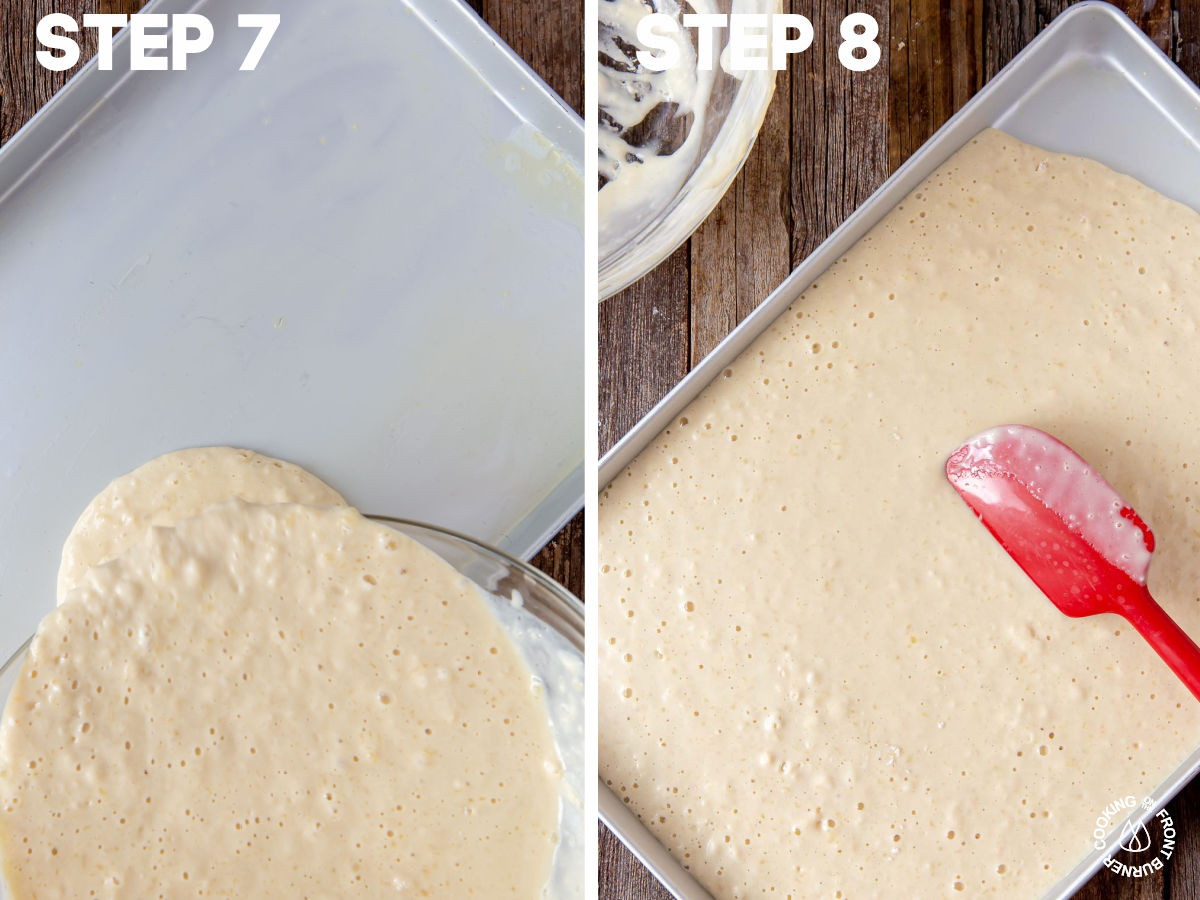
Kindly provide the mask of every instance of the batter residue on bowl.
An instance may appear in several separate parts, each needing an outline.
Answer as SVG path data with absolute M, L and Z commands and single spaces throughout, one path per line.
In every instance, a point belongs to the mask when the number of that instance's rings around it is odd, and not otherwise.
M 602 247 L 607 247 L 641 227 L 652 215 L 660 211 L 695 168 L 704 134 L 708 103 L 716 73 L 718 46 L 706 63 L 709 69 L 700 69 L 696 48 L 681 27 L 685 6 L 676 0 L 603 0 L 599 5 L 600 64 L 597 69 L 599 116 L 598 149 L 601 184 L 599 217 Z M 637 41 L 638 22 L 651 11 L 673 16 L 681 26 L 673 40 L 679 52 L 680 63 L 661 72 L 652 72 L 639 64 L 636 53 L 648 49 Z M 706 13 L 710 4 L 699 3 Z
M 716 897 L 1038 897 L 1090 852 L 1097 814 L 1116 798 L 1145 795 L 1200 745 L 1200 708 L 1148 646 L 1118 617 L 1069 620 L 1052 606 L 973 517 L 942 475 L 946 455 L 967 437 L 997 423 L 1020 422 L 1048 430 L 1093 463 L 1151 524 L 1159 541 L 1149 588 L 1182 627 L 1199 636 L 1200 394 L 1194 375 L 1200 354 L 1200 215 L 1092 161 L 1050 153 L 989 130 L 955 154 L 797 301 L 602 493 L 601 506 L 600 762 L 603 778 Z

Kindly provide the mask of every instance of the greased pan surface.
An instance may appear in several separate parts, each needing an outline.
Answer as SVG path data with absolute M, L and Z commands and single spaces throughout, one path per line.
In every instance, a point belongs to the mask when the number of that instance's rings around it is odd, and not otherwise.
M 1200 92 L 1122 13 L 1107 3 L 1087 2 L 1067 9 L 929 140 L 601 460 L 598 484 L 606 485 L 825 270 L 946 159 L 983 128 L 991 126 L 1049 150 L 1090 157 L 1139 180 L 1167 196 L 1200 210 Z M 600 817 L 679 900 L 704 900 L 709 897 L 608 788 L 601 784 L 599 798 Z M 1069 898 L 1103 864 L 1103 854 L 1096 851 L 1058 881 L 1043 900 Z M 1200 747 L 1152 795 L 1157 811 L 1200 770 Z M 1138 811 L 1144 819 L 1152 811 Z
M 460 0 L 289 2 L 256 72 L 238 71 L 254 32 L 235 27 L 244 5 L 225 0 L 152 0 L 150 12 L 196 10 L 213 21 L 217 39 L 182 72 L 127 72 L 128 40 L 119 38 L 113 72 L 87 66 L 0 151 L 0 403 L 8 413 L 0 437 L 0 656 L 8 656 L 52 606 L 59 553 L 75 517 L 108 480 L 167 450 L 214 443 L 242 446 L 302 463 L 362 508 L 389 509 L 473 534 L 518 556 L 530 556 L 582 504 L 583 244 L 583 125 Z

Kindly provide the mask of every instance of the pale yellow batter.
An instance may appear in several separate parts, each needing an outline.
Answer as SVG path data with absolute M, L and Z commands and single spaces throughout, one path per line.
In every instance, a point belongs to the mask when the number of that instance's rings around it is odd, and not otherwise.
M 1117 617 L 1070 620 L 1055 610 L 982 527 L 943 477 L 945 457 L 962 441 L 989 426 L 1013 422 L 1047 429 L 1093 463 L 1152 525 L 1159 543 L 1148 581 L 1156 599 L 1194 636 L 1200 636 L 1200 391 L 1195 378 L 1200 357 L 1200 216 L 1091 161 L 1049 153 L 989 130 L 949 160 L 811 288 L 606 489 L 600 503 L 600 759 L 602 776 L 716 897 L 1038 897 L 1090 851 L 1097 814 L 1117 797 L 1144 795 L 1200 744 L 1200 708 L 1137 634 Z
M 172 528 L 153 528 L 127 553 L 86 573 L 83 582 L 42 624 L 23 666 L 0 729 L 0 859 L 13 898 L 112 898 L 542 897 L 556 843 L 561 769 L 538 683 L 475 586 L 419 544 L 350 510 L 294 505 L 257 506 L 232 499 Z
M 60 604 L 89 568 L 112 559 L 141 539 L 150 525 L 169 526 L 199 513 L 214 504 L 235 497 L 254 503 L 294 502 L 322 506 L 342 506 L 346 504 L 339 494 L 315 476 L 296 465 L 246 450 L 227 447 L 203 447 L 175 451 L 158 457 L 113 481 L 94 498 L 78 519 L 64 545 L 58 579 L 58 597 Z

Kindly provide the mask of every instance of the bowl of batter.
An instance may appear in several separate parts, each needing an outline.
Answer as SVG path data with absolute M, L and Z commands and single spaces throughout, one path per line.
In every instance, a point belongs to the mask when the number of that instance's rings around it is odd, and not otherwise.
M 716 13 L 779 13 L 779 0 L 604 0 L 599 4 L 598 131 L 599 170 L 598 223 L 600 298 L 608 297 L 642 277 L 685 241 L 717 204 L 747 158 L 774 92 L 775 71 L 730 72 L 724 65 L 720 36 L 715 42 L 709 71 L 701 68 L 694 41 L 680 40 L 681 64 L 658 74 L 639 66 L 635 52 L 645 48 L 636 39 L 637 22 L 649 11 L 681 17 L 685 12 Z
M 0 671 L 0 694 L 9 697 L 0 733 L 0 897 L 241 896 L 470 895 L 569 898 L 582 897 L 583 609 L 568 592 L 529 566 L 468 537 L 417 522 L 362 516 L 313 476 L 290 464 L 231 448 L 204 448 L 165 456 L 116 481 L 88 507 L 64 549 L 60 602 L 31 639 Z

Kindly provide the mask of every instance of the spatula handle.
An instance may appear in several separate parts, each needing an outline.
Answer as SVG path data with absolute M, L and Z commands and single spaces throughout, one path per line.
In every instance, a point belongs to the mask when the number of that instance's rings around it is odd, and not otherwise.
M 1153 599 L 1147 590 L 1143 587 L 1143 597 L 1136 603 L 1127 604 L 1122 611 L 1123 615 L 1142 635 L 1193 694 L 1200 701 L 1200 648 Z

